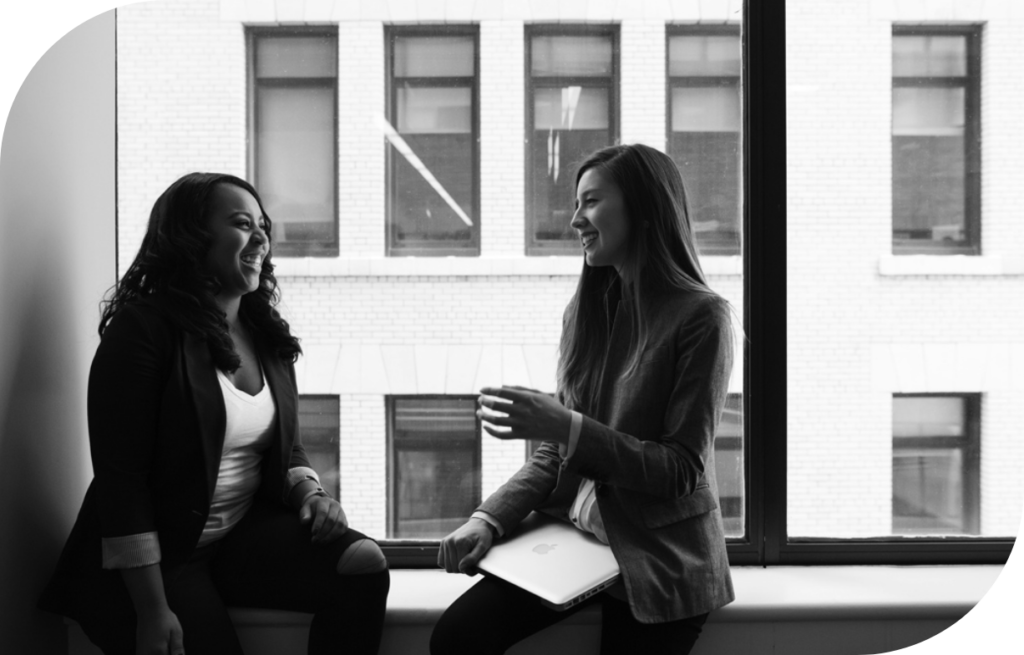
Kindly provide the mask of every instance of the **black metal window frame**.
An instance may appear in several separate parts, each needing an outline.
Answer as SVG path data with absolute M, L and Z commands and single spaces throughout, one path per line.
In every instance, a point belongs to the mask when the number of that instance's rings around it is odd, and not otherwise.
M 960 36 L 966 39 L 966 74 L 962 76 L 892 76 L 892 88 L 927 87 L 963 88 L 965 93 L 964 160 L 965 165 L 964 230 L 965 242 L 953 245 L 946 242 L 896 238 L 894 230 L 892 248 L 895 255 L 919 254 L 946 255 L 964 254 L 981 255 L 981 174 L 981 91 L 982 61 L 981 50 L 982 26 L 974 24 L 959 25 L 913 24 L 893 24 L 893 40 L 902 36 Z
M 893 395 L 894 401 L 899 398 L 927 398 L 960 399 L 964 405 L 964 420 L 961 436 L 927 435 L 915 437 L 893 437 L 894 458 L 898 449 L 918 449 L 922 450 L 957 449 L 962 453 L 961 472 L 963 487 L 963 501 L 966 519 L 964 528 L 965 534 L 980 534 L 981 487 L 980 465 L 981 447 L 981 413 L 982 393 L 899 393 Z
M 438 400 L 463 400 L 476 401 L 476 395 L 411 394 L 397 394 L 385 396 L 385 408 L 387 420 L 386 457 L 387 492 L 387 525 L 389 534 L 396 532 L 398 520 L 397 502 L 400 479 L 397 474 L 396 459 L 395 400 L 413 399 L 421 401 Z M 418 568 L 435 566 L 438 548 L 438 540 L 398 538 L 388 538 L 381 544 L 391 566 L 397 567 Z M 476 417 L 476 438 L 474 452 L 474 462 L 475 488 L 480 492 L 482 477 L 482 454 L 481 421 Z
M 686 36 L 735 36 L 738 40 L 741 36 L 741 25 L 737 23 L 715 24 L 692 24 L 671 23 L 666 26 L 666 118 L 666 144 L 671 144 L 672 134 L 672 111 L 673 107 L 672 94 L 674 89 L 681 88 L 740 87 L 742 75 L 730 76 L 675 76 L 671 75 L 669 42 L 673 37 Z M 700 246 L 700 255 L 705 256 L 735 256 L 741 254 L 742 248 L 736 249 L 720 244 L 709 244 Z M 744 169 L 741 160 L 740 165 L 741 176 Z M 742 207 L 742 197 L 740 201 Z
M 385 143 L 386 197 L 386 256 L 479 256 L 481 251 L 480 152 L 480 63 L 479 26 L 475 24 L 420 24 L 416 25 L 385 25 L 385 85 L 387 118 L 396 130 L 397 102 L 396 84 L 398 79 L 411 86 L 428 87 L 458 84 L 470 86 L 472 107 L 471 127 L 473 144 L 471 167 L 474 187 L 471 215 L 473 221 L 472 238 L 467 246 L 455 247 L 440 247 L 427 241 L 405 247 L 395 247 L 393 217 L 396 194 L 394 168 L 397 155 L 391 143 Z M 456 36 L 472 36 L 474 46 L 473 77 L 411 77 L 395 78 L 394 40 L 399 37 L 441 37 Z
M 785 0 L 745 0 L 741 31 L 743 92 L 743 158 L 744 328 L 747 341 L 743 356 L 745 386 L 743 396 L 746 507 L 745 538 L 728 541 L 729 560 L 732 565 L 998 564 L 1005 563 L 1014 544 L 1015 538 L 952 538 L 802 539 L 790 538 L 787 531 L 787 452 L 788 403 L 787 386 L 787 267 L 778 264 L 787 260 L 786 26 Z M 435 568 L 438 542 L 400 546 L 383 545 L 393 567 Z
M 525 251 L 528 256 L 580 255 L 581 251 L 577 242 L 558 242 L 535 239 L 535 218 L 532 213 L 530 199 L 534 196 L 532 161 L 534 114 L 534 93 L 537 88 L 559 88 L 574 85 L 608 88 L 610 145 L 618 143 L 620 138 L 620 32 L 618 24 L 527 24 L 524 31 L 525 47 L 525 140 Z M 591 76 L 557 76 L 534 78 L 532 74 L 532 39 L 536 36 L 607 36 L 611 38 L 612 52 L 612 75 L 607 77 Z
M 248 138 L 247 159 L 247 169 L 249 177 L 255 187 L 261 188 L 257 173 L 256 152 L 260 120 L 256 99 L 257 86 L 263 87 L 300 89 L 305 88 L 331 89 L 334 102 L 333 124 L 333 158 L 334 166 L 331 176 L 334 186 L 334 199 L 331 242 L 294 243 L 282 242 L 272 244 L 275 257 L 337 257 L 339 253 L 339 199 L 337 184 L 339 178 L 338 159 L 338 83 L 337 74 L 333 77 L 273 78 L 256 78 L 256 41 L 262 37 L 290 37 L 330 36 L 333 41 L 336 67 L 338 56 L 338 31 L 336 26 L 245 26 L 247 60 L 247 134 Z

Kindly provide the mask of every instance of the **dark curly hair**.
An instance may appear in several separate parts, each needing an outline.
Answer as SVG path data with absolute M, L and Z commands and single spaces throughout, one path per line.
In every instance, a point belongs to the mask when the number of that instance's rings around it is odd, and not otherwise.
M 215 365 L 223 371 L 234 372 L 240 365 L 240 358 L 234 350 L 225 315 L 213 300 L 220 287 L 215 277 L 206 272 L 204 261 L 210 246 L 211 234 L 206 226 L 212 193 L 218 184 L 232 184 L 252 194 L 263 212 L 269 240 L 271 224 L 258 193 L 251 184 L 233 175 L 195 172 L 185 175 L 170 185 L 157 200 L 151 212 L 146 233 L 139 251 L 123 278 L 116 284 L 110 297 L 105 300 L 99 330 L 101 335 L 113 316 L 124 307 L 147 298 L 158 298 L 168 317 L 182 329 L 206 341 Z M 275 308 L 280 297 L 269 251 L 262 264 L 258 289 L 242 296 L 238 317 L 283 359 L 294 362 L 301 352 L 298 339 L 291 334 L 289 326 Z

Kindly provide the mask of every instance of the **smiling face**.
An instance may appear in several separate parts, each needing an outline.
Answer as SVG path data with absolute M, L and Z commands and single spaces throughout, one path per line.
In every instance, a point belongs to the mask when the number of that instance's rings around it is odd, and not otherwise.
M 210 207 L 207 218 L 207 228 L 211 235 L 209 247 L 205 260 L 208 272 L 214 275 L 220 284 L 219 299 L 231 301 L 258 289 L 262 263 L 269 249 L 269 240 L 265 231 L 266 223 L 258 202 L 249 192 L 232 184 L 223 183 L 216 186 L 210 196 Z
M 590 168 L 581 175 L 577 188 L 576 207 L 571 224 L 580 240 L 583 247 L 587 264 L 591 266 L 614 266 L 619 273 L 628 255 L 630 227 L 623 196 L 618 186 L 596 168 Z

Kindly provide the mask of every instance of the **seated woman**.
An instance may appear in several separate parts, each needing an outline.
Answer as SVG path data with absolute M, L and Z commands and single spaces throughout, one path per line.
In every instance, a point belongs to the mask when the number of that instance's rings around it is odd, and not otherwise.
M 349 526 L 341 506 L 323 491 L 300 442 L 294 363 L 302 350 L 275 307 L 279 296 L 271 262 L 270 223 L 255 188 L 233 175 L 191 173 L 174 182 L 155 203 L 140 251 L 105 306 L 99 330 L 102 338 L 90 371 L 88 394 L 89 434 L 94 475 L 77 521 L 39 606 L 77 620 L 89 638 L 107 654 L 243 654 L 225 606 L 273 608 L 313 613 L 307 650 L 310 654 L 378 652 L 390 579 L 385 560 L 377 544 Z
M 451 605 L 436 625 L 430 645 L 433 655 L 504 653 L 511 645 L 592 603 L 602 604 L 601 654 L 688 654 L 710 612 L 734 599 L 716 483 L 713 442 L 726 397 L 733 356 L 731 310 L 726 302 L 708 287 L 699 264 L 681 175 L 669 156 L 643 145 L 611 146 L 592 155 L 578 169 L 576 207 L 571 223 L 581 242 L 585 259 L 578 287 L 565 312 L 559 357 L 557 398 L 518 387 L 484 388 L 478 412 L 488 433 L 499 438 L 545 441 L 525 465 L 484 503 L 468 522 L 442 541 L 437 562 L 449 572 L 472 572 L 494 540 L 512 529 L 533 510 L 541 510 L 570 522 L 609 545 L 621 569 L 621 583 L 562 613 L 549 609 L 528 593 L 496 578 L 484 578 Z

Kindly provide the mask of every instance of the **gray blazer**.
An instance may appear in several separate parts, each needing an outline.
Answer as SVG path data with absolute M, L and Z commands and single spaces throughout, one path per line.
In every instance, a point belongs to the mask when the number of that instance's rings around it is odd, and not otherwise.
M 643 623 L 667 622 L 709 612 L 734 600 L 715 476 L 713 441 L 726 397 L 733 358 L 730 312 L 723 299 L 674 289 L 651 297 L 644 310 L 649 326 L 649 343 L 636 374 L 626 381 L 619 378 L 627 366 L 630 325 L 621 307 L 614 313 L 603 385 L 591 416 L 585 416 L 575 453 L 563 460 L 555 443 L 546 441 L 521 469 L 479 507 L 491 515 L 509 532 L 534 509 L 565 519 L 583 477 L 595 480 L 597 500 L 610 545 L 619 564 L 633 616 Z

